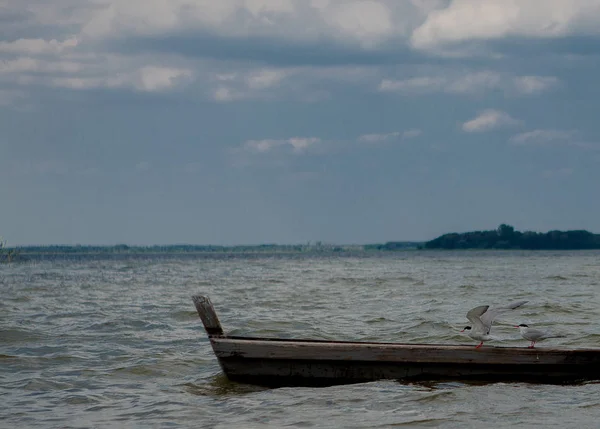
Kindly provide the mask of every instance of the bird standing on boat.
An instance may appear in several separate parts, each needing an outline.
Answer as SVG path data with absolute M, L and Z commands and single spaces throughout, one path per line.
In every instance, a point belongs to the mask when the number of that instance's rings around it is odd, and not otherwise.
M 519 328 L 521 336 L 525 339 L 531 341 L 531 343 L 527 348 L 534 348 L 536 342 L 541 341 L 545 339 L 552 338 L 561 338 L 566 336 L 559 334 L 555 334 L 550 331 L 546 330 L 542 330 L 531 328 L 526 324 L 520 324 L 515 328 Z
M 484 341 L 488 341 L 493 339 L 490 335 L 492 324 L 495 318 L 499 315 L 510 310 L 513 310 L 527 303 L 529 301 L 524 300 L 511 303 L 505 306 L 493 307 L 486 305 L 473 308 L 467 313 L 466 317 L 472 324 L 472 326 L 467 326 L 460 332 L 466 332 L 469 337 L 480 342 L 475 348 L 479 348 L 483 345 Z

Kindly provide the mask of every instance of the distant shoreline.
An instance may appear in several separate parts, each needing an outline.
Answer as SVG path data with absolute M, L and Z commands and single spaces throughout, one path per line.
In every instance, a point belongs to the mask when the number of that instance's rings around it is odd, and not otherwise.
M 115 254 L 239 254 L 254 253 L 258 254 L 269 253 L 330 253 L 363 252 L 385 250 L 416 249 L 423 246 L 424 242 L 391 242 L 384 244 L 349 245 L 314 244 L 300 245 L 285 245 L 271 244 L 249 245 L 218 246 L 214 245 L 156 245 L 146 246 L 112 245 L 53 245 L 19 246 L 10 248 L 22 256 L 33 255 L 73 255 L 84 254 L 88 255 Z
M 502 224 L 496 230 L 477 231 L 444 234 L 430 241 L 390 241 L 385 243 L 341 245 L 325 244 L 321 242 L 285 245 L 278 244 L 238 245 L 190 245 L 184 244 L 164 245 L 132 246 L 123 244 L 111 245 L 36 245 L 5 247 L 1 250 L 5 253 L 11 252 L 13 260 L 40 259 L 56 257 L 82 256 L 135 255 L 150 257 L 154 255 L 232 255 L 339 254 L 348 254 L 437 249 L 444 250 L 501 250 L 573 250 L 600 249 L 600 235 L 584 230 L 559 231 L 555 230 L 543 233 L 528 231 L 523 232 L 517 231 L 510 225 Z
M 600 249 L 600 234 L 594 234 L 585 230 L 574 230 L 564 231 L 554 230 L 544 233 L 529 231 L 521 232 L 506 224 L 501 224 L 496 230 L 476 231 L 461 233 L 451 233 L 442 235 L 423 244 L 425 249 L 502 249 L 525 250 L 573 250 Z

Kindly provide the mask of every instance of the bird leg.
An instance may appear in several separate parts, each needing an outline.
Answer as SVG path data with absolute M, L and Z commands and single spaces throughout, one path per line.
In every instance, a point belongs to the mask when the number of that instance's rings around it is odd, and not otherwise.
M 483 343 L 483 341 L 481 341 L 480 344 L 475 347 L 477 349 L 481 347 L 482 347 Z
M 529 348 L 534 348 L 535 342 L 536 341 L 532 341 L 530 345 L 530 346 L 527 347 Z

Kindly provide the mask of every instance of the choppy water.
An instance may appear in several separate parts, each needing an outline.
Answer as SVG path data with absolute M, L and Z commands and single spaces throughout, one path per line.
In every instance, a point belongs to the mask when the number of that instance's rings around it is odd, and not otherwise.
M 503 303 L 514 299 L 530 299 L 530 304 L 504 317 L 494 329 L 499 345 L 527 345 L 511 325 L 522 322 L 552 328 L 568 335 L 538 344 L 543 346 L 600 347 L 600 252 L 426 252 L 408 251 L 376 257 L 267 257 L 138 259 L 89 261 L 79 260 L 0 265 L 0 426 L 36 428 L 139 427 L 263 428 L 267 427 L 364 428 L 418 427 L 442 428 L 513 427 L 597 427 L 600 414 L 600 382 L 568 386 L 499 383 L 478 385 L 457 383 L 405 384 L 387 381 L 338 387 L 267 389 L 229 383 L 222 375 L 189 296 L 200 292 L 210 295 L 226 332 L 237 334 L 334 339 L 476 344 L 457 332 L 466 324 L 465 313 L 475 305 Z

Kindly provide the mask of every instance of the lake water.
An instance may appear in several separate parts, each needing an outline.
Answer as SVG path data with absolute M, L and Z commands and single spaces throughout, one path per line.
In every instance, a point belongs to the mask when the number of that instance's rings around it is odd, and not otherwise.
M 0 265 L 0 426 L 32 428 L 167 428 L 184 427 L 207 428 L 388 428 L 407 427 L 439 428 L 518 427 L 597 428 L 600 415 L 600 382 L 565 386 L 518 383 L 466 384 L 457 382 L 406 384 L 390 381 L 324 388 L 292 388 L 270 389 L 230 383 L 223 377 L 190 297 L 193 293 L 209 294 L 227 333 L 288 337 L 433 343 L 477 343 L 459 333 L 466 323 L 465 312 L 480 304 L 499 304 L 518 299 L 528 299 L 526 306 L 503 316 L 494 327 L 495 345 L 528 345 L 511 325 L 525 323 L 546 327 L 568 335 L 540 343 L 536 347 L 600 347 L 600 251 L 563 252 L 467 251 L 460 252 L 406 251 L 397 253 L 360 256 L 302 256 L 172 257 L 45 261 Z

